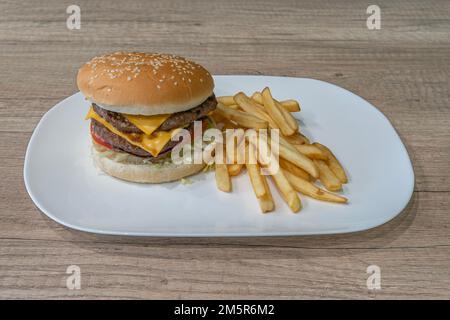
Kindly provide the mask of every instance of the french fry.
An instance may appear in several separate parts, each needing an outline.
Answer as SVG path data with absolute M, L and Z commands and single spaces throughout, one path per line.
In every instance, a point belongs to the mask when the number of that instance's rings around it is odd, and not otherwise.
M 295 149 L 296 149 L 301 153 L 312 159 L 316 159 L 327 160 L 328 158 L 327 154 L 317 146 L 309 144 L 305 144 L 301 145 L 294 145 Z
M 279 163 L 280 167 L 284 169 L 285 173 L 287 171 L 297 176 L 309 181 L 311 178 L 309 174 L 305 171 L 292 163 L 282 158 L 279 158 Z
M 225 106 L 219 103 L 217 106 L 216 112 L 220 115 L 239 124 L 244 127 L 249 128 L 260 129 L 264 129 L 268 128 L 268 122 L 260 119 L 246 112 L 230 109 Z
M 315 159 L 313 160 L 319 170 L 319 179 L 328 191 L 338 191 L 342 189 L 342 185 L 340 181 L 328 166 L 324 160 L 319 160 Z
M 257 91 L 252 94 L 251 98 L 258 103 L 258 104 L 263 105 L 263 100 L 262 96 L 260 92 Z
M 264 159 L 265 164 L 267 169 L 269 169 L 269 163 L 272 168 L 270 173 L 276 185 L 279 190 L 282 197 L 291 209 L 294 212 L 298 212 L 301 208 L 301 203 L 300 199 L 297 194 L 290 185 L 279 166 L 277 159 L 274 155 L 272 151 L 270 151 L 270 162 L 267 162 L 267 156 L 264 149 L 269 149 L 269 141 L 263 136 L 259 136 L 259 146 L 257 150 L 260 156 L 259 159 Z M 261 143 L 265 143 L 267 148 L 262 148 Z
M 266 192 L 262 179 L 262 175 L 260 173 L 260 168 L 257 162 L 254 148 L 252 144 L 248 144 L 246 147 L 246 162 L 245 164 L 256 196 L 259 198 L 264 196 Z
M 284 117 L 282 112 L 275 102 L 270 92 L 270 89 L 266 87 L 262 92 L 262 96 L 265 108 L 267 112 L 277 125 L 280 129 L 283 135 L 287 135 L 288 136 L 294 134 L 296 130 L 289 126 Z
M 234 96 L 234 99 L 239 106 L 241 108 L 245 111 L 259 118 L 268 122 L 270 127 L 274 128 L 278 128 L 276 124 L 273 120 L 266 112 L 264 109 L 264 107 L 254 102 L 251 98 L 247 97 L 244 93 L 240 92 Z
M 279 156 L 291 162 L 297 166 L 304 170 L 314 178 L 319 178 L 319 171 L 313 161 L 306 156 L 301 153 L 291 145 L 286 143 L 280 135 Z
M 231 104 L 233 105 L 227 105 L 227 107 L 231 109 L 238 110 L 240 109 L 239 105 L 235 104 Z
M 211 116 L 217 125 L 217 128 L 221 130 L 230 129 L 235 129 L 239 128 L 239 126 L 233 122 L 221 115 L 216 111 L 215 111 L 209 116 Z
M 227 163 L 230 164 L 244 164 L 244 145 L 240 145 L 244 142 L 245 131 L 241 128 L 237 129 L 233 129 L 232 131 L 225 130 L 225 140 Z
M 291 99 L 288 100 L 278 101 L 274 99 L 276 101 L 280 103 L 286 111 L 291 112 L 297 112 L 301 110 L 300 107 L 299 103 L 295 100 Z M 263 105 L 263 100 L 262 96 L 260 92 L 257 91 L 252 94 L 251 98 L 259 104 Z
M 306 136 L 299 132 L 298 134 L 304 139 L 305 143 L 306 144 L 310 144 L 310 141 Z
M 298 132 L 297 132 L 290 136 L 284 136 L 285 140 L 289 142 L 290 144 L 295 145 L 301 145 L 306 144 L 306 140 L 304 136 L 303 136 Z
M 235 123 L 228 119 L 224 118 L 224 121 L 222 121 L 223 125 L 223 129 L 237 129 L 241 128 Z
M 298 123 L 296 119 L 292 117 L 287 109 L 279 102 L 277 100 L 272 98 L 274 102 L 277 106 L 282 114 L 285 120 L 290 127 L 295 130 L 298 130 Z M 254 92 L 250 100 L 256 102 L 258 106 L 259 105 L 264 105 L 262 94 L 258 92 Z M 291 102 L 297 102 L 294 100 L 288 100 L 287 99 L 286 103 L 292 110 L 293 103 Z M 271 127 L 274 128 L 278 128 L 279 126 L 275 124 L 270 122 L 268 119 L 264 118 L 261 119 L 268 120 Z M 237 103 L 237 97 L 235 94 L 234 98 Z M 250 111 L 245 110 L 249 113 Z M 297 105 L 298 107 L 298 102 Z
M 269 187 L 265 176 L 261 176 L 263 181 L 265 190 L 266 190 L 265 194 L 261 197 L 257 198 L 261 209 L 263 213 L 272 212 L 275 208 L 275 204 Z
M 215 157 L 216 157 L 215 166 L 215 172 L 216 184 L 219 190 L 223 191 L 224 192 L 231 192 L 232 188 L 231 180 L 230 176 L 228 172 L 227 166 L 225 161 L 226 157 L 225 153 L 222 154 L 222 161 L 218 161 L 218 157 L 220 158 L 218 154 L 216 152 Z M 216 148 L 222 148 L 223 151 L 224 144 L 218 143 L 215 150 L 219 150 Z M 218 162 L 223 162 L 221 163 Z
M 289 112 L 298 112 L 301 110 L 300 107 L 299 103 L 295 100 L 291 99 L 282 101 L 278 102 L 283 106 L 284 109 Z
M 278 108 L 283 116 L 286 122 L 294 131 L 293 135 L 297 130 L 298 132 L 299 126 L 298 121 L 293 117 L 289 111 L 285 110 L 285 109 L 278 101 L 274 100 L 275 103 Z
M 331 202 L 342 203 L 348 203 L 346 198 L 326 191 L 321 189 L 310 182 L 306 180 L 287 171 L 284 171 L 284 174 L 295 190 L 305 195 L 309 196 L 318 200 Z
M 228 164 L 227 166 L 228 172 L 230 176 L 235 176 L 239 175 L 242 170 L 243 166 L 243 164 Z
M 292 145 L 288 140 L 286 136 L 281 135 L 277 136 L 279 137 L 279 143 L 284 145 L 285 146 L 289 148 L 293 151 L 297 151 L 298 152 L 295 147 L 295 145 Z
M 233 96 L 221 96 L 216 98 L 219 103 L 223 103 L 222 104 L 227 106 L 236 104 L 233 98 Z
M 215 174 L 216 182 L 218 189 L 224 192 L 231 192 L 232 187 L 231 186 L 231 181 L 230 176 L 228 172 L 227 165 L 225 164 L 216 164 L 215 167 Z
M 318 147 L 322 150 L 324 151 L 328 158 L 328 165 L 331 170 L 343 184 L 347 183 L 348 181 L 347 175 L 346 175 L 345 171 L 340 163 L 334 155 L 329 148 L 319 143 L 312 144 Z
M 290 208 L 292 212 L 296 213 L 296 212 L 300 211 L 301 207 L 301 203 L 300 199 L 298 195 L 292 187 L 282 171 L 283 170 L 279 170 L 271 176 L 274 180 L 275 184 L 280 192 L 280 194 Z
M 275 206 L 270 189 L 267 183 L 265 176 L 260 174 L 260 168 L 256 161 L 255 146 L 251 143 L 248 143 L 246 150 L 246 165 L 255 195 L 256 195 L 261 209 L 263 213 L 269 212 L 274 210 Z M 260 188 L 263 187 L 264 191 Z

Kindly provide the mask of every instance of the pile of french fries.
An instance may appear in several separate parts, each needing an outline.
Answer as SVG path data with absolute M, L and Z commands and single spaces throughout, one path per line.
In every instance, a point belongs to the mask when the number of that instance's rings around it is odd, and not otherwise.
M 301 201 L 298 193 L 323 201 L 338 203 L 347 203 L 347 198 L 331 192 L 341 191 L 343 186 L 348 180 L 344 169 L 329 148 L 317 142 L 313 143 L 299 131 L 299 122 L 290 113 L 300 111 L 300 104 L 295 100 L 289 100 L 279 101 L 273 98 L 270 89 L 266 87 L 260 92 L 255 92 L 250 98 L 241 91 L 233 96 L 222 96 L 217 98 L 218 105 L 212 116 L 220 128 L 224 131 L 228 129 L 258 129 L 279 130 L 279 144 L 277 158 L 271 158 L 271 161 L 278 161 L 279 169 L 269 175 L 277 188 L 281 196 L 293 212 L 301 211 Z M 265 175 L 261 174 L 261 170 L 266 164 L 258 162 L 252 149 L 256 147 L 242 139 L 240 143 L 245 143 L 245 163 L 234 160 L 215 164 L 215 176 L 218 189 L 225 192 L 231 192 L 232 188 L 231 177 L 239 175 L 245 168 L 248 174 L 255 194 L 263 213 L 275 211 L 275 204 Z M 315 184 L 316 180 L 320 181 L 325 190 Z M 234 147 L 224 144 L 225 149 Z M 268 149 L 270 143 L 266 140 Z M 227 152 L 223 153 L 226 158 Z

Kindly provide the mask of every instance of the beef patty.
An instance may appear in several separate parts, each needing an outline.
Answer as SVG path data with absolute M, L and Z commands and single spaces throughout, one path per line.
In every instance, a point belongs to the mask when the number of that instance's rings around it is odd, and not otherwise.
M 166 144 L 157 157 L 153 157 L 150 153 L 130 143 L 125 139 L 115 134 L 107 129 L 107 128 L 97 121 L 91 118 L 91 131 L 94 136 L 98 137 L 102 140 L 107 144 L 111 146 L 113 150 L 121 152 L 125 152 L 136 156 L 143 157 L 148 157 L 150 161 L 160 159 L 166 156 L 166 151 L 169 151 L 179 143 L 178 141 L 173 141 L 171 140 Z M 193 134 L 194 124 L 192 123 L 186 129 L 190 131 L 192 136 Z
M 198 106 L 194 108 L 185 111 L 172 114 L 157 130 L 166 131 L 176 128 L 183 127 L 198 119 L 203 117 L 216 108 L 217 103 L 214 94 Z M 142 133 L 142 131 L 129 121 L 120 113 L 110 111 L 93 104 L 94 111 L 121 132 L 128 133 Z

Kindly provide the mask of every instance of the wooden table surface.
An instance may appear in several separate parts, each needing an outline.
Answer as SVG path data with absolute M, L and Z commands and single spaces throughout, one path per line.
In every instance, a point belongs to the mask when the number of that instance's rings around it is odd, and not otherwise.
M 0 191 L 0 298 L 363 298 L 450 298 L 450 2 L 446 0 L 375 1 L 381 7 L 381 30 L 369 30 L 366 26 L 368 1 L 240 1 L 106 1 L 76 0 L 81 9 L 81 30 L 69 30 L 66 26 L 66 8 L 73 2 L 52 0 L 39 2 L 3 0 L 0 4 Z M 333 236 L 255 238 L 138 238 L 95 235 L 69 230 L 50 220 L 37 209 L 25 191 L 22 171 L 26 147 L 33 130 L 44 113 L 59 101 L 76 92 L 75 76 L 80 65 L 95 55 L 116 50 L 135 50 L 171 52 L 191 58 L 203 64 L 214 74 L 242 74 L 310 77 L 334 83 L 356 93 L 375 105 L 390 119 L 406 145 L 414 165 L 416 180 L 413 198 L 405 211 L 391 222 L 366 232 Z M 77 264 L 81 269 L 81 290 L 66 289 L 66 267 Z M 377 264 L 381 269 L 381 290 L 368 290 L 366 267 Z

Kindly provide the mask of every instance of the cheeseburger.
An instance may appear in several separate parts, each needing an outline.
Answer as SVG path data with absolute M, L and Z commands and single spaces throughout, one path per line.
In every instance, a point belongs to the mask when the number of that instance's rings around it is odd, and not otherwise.
M 118 52 L 93 58 L 80 68 L 77 78 L 77 84 L 81 92 L 92 104 L 86 118 L 90 120 L 90 131 L 93 146 L 92 151 L 94 160 L 98 167 L 108 174 L 124 180 L 143 183 L 160 183 L 176 180 L 194 174 L 203 168 L 204 164 L 185 163 L 175 165 L 171 160 L 171 151 L 180 141 L 172 141 L 171 137 L 183 128 L 193 132 L 194 120 L 202 121 L 203 128 L 213 125 L 207 115 L 216 108 L 217 103 L 213 93 L 214 85 L 213 79 L 206 69 L 200 65 L 181 57 L 167 54 L 135 53 Z

